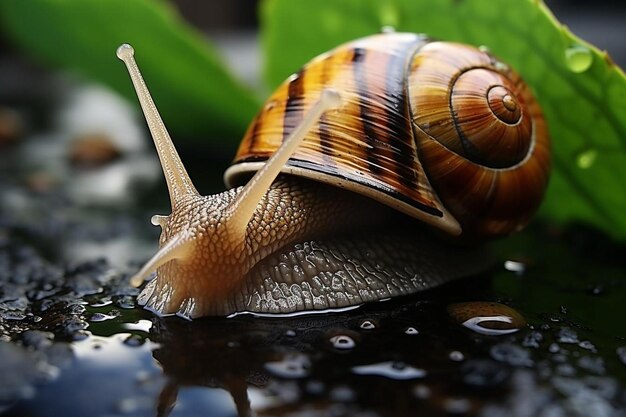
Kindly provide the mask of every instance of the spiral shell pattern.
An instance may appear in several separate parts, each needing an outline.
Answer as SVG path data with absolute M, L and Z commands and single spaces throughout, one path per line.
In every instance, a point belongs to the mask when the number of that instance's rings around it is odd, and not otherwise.
M 501 235 L 525 226 L 541 200 L 547 183 L 549 168 L 549 150 L 547 130 L 538 105 L 518 75 L 487 53 L 466 45 L 430 41 L 424 36 L 406 33 L 387 33 L 356 40 L 315 58 L 278 88 L 251 124 L 241 143 L 233 164 L 225 173 L 226 184 L 231 186 L 240 184 L 266 160 L 298 124 L 306 111 L 318 98 L 323 88 L 330 87 L 339 91 L 343 99 L 342 107 L 325 114 L 284 168 L 282 172 L 308 177 L 366 195 L 452 234 Z
M 433 42 L 424 46 L 414 57 L 411 64 L 408 87 L 415 134 L 420 159 L 438 196 L 464 227 L 466 233 L 481 235 L 502 235 L 523 227 L 537 209 L 546 188 L 550 166 L 548 132 L 539 106 L 526 85 L 516 73 L 487 53 L 465 45 L 441 42 Z

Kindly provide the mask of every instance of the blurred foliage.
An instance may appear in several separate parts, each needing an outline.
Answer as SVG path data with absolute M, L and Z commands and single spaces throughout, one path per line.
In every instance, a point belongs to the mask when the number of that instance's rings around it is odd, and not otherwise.
M 626 78 L 622 70 L 613 64 L 607 54 L 576 37 L 557 21 L 541 1 L 533 0 L 382 0 L 317 0 L 313 2 L 296 2 L 289 0 L 267 0 L 262 7 L 263 43 L 266 60 L 265 77 L 272 87 L 313 57 L 343 42 L 378 32 L 386 25 L 398 31 L 425 33 L 434 38 L 483 45 L 518 71 L 534 90 L 547 118 L 553 145 L 553 173 L 546 200 L 541 209 L 543 216 L 557 221 L 582 220 L 595 225 L 615 237 L 626 238 L 626 121 Z
M 48 64 L 76 70 L 89 77 L 104 83 L 136 102 L 136 97 L 128 75 L 122 63 L 115 56 L 116 48 L 123 43 L 130 43 L 135 47 L 137 60 L 168 128 L 174 133 L 188 137 L 237 138 L 242 135 L 248 122 L 255 114 L 258 104 L 252 94 L 232 77 L 213 47 L 197 32 L 183 21 L 168 3 L 160 0 L 1 0 L 0 5 L 0 25 L 15 42 L 31 55 Z
M 520 72 L 536 93 L 547 118 L 553 142 L 553 173 L 547 198 L 541 210 L 544 217 L 559 221 L 582 220 L 596 226 L 615 237 L 626 238 L 626 106 L 626 78 L 606 54 L 574 36 L 556 20 L 542 2 L 535 0 L 321 0 L 312 1 L 264 0 L 261 10 L 263 47 L 265 55 L 265 75 L 269 86 L 274 87 L 311 58 L 346 41 L 378 32 L 384 26 L 391 26 L 398 31 L 426 33 L 435 38 L 485 46 Z M 1 0 L 0 5 L 0 23 L 14 41 L 34 57 L 58 66 L 76 69 L 132 97 L 131 84 L 122 65 L 113 55 L 118 44 L 129 42 L 135 46 L 139 63 L 167 125 L 174 134 L 211 139 L 235 138 L 242 133 L 258 106 L 252 95 L 229 74 L 211 45 L 181 20 L 164 0 Z

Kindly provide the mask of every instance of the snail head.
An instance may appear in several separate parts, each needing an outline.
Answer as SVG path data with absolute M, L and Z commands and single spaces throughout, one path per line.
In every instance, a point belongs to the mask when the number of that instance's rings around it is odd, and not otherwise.
M 155 144 L 166 179 L 170 196 L 172 212 L 169 216 L 154 215 L 151 223 L 161 226 L 160 247 L 156 254 L 131 278 L 131 284 L 140 286 L 155 271 L 158 277 L 151 282 L 143 294 L 159 297 L 155 309 L 163 313 L 202 311 L 210 311 L 210 306 L 197 303 L 210 304 L 223 299 L 241 280 L 254 263 L 253 250 L 247 237 L 256 232 L 248 227 L 258 205 L 286 162 L 312 127 L 326 110 L 339 105 L 340 97 L 336 91 L 328 89 L 323 91 L 318 102 L 308 113 L 301 123 L 267 162 L 245 186 L 210 196 L 201 196 L 192 183 L 162 121 L 134 59 L 134 49 L 126 43 L 118 48 L 117 56 L 126 64 Z

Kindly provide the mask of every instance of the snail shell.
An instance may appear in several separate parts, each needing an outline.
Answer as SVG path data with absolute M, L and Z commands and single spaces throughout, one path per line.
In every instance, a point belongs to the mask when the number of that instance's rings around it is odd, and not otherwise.
M 342 94 L 345 104 L 339 109 L 323 115 L 318 126 L 310 130 L 303 143 L 284 167 L 283 172 L 338 186 L 373 198 L 432 225 L 452 235 L 494 236 L 507 234 L 526 225 L 540 203 L 546 188 L 550 166 L 548 133 L 539 105 L 517 73 L 488 53 L 471 46 L 446 42 L 432 42 L 424 36 L 405 33 L 384 33 L 350 42 L 314 59 L 279 87 L 249 127 L 239 147 L 233 165 L 225 172 L 225 181 L 229 187 L 240 184 L 279 148 L 284 138 L 298 125 L 307 109 L 317 101 L 322 90 L 331 86 Z

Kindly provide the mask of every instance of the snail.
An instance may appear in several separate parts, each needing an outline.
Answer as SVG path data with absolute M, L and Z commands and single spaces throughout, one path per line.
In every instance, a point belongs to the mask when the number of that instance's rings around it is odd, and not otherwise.
M 478 242 L 517 231 L 527 224 L 540 203 L 548 181 L 550 164 L 548 130 L 538 105 L 529 89 L 515 72 L 483 49 L 456 43 L 433 41 L 422 35 L 407 33 L 383 33 L 352 41 L 315 58 L 276 89 L 250 125 L 224 178 L 230 189 L 214 196 L 201 196 L 194 187 L 172 143 L 133 58 L 134 50 L 123 44 L 117 53 L 127 66 L 156 146 L 169 189 L 173 212 L 168 216 L 153 216 L 152 223 L 162 227 L 158 251 L 130 281 L 139 287 L 154 271 L 157 275 L 140 292 L 137 303 L 159 314 L 176 314 L 188 318 L 242 313 L 277 314 L 340 309 L 424 290 L 460 277 L 475 275 L 486 267 L 480 243 L 457 244 L 453 241 Z

